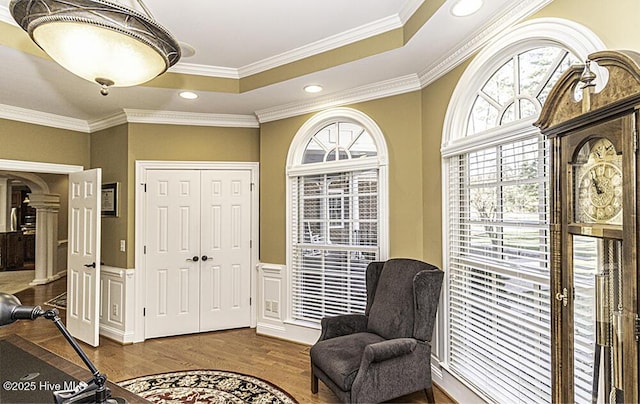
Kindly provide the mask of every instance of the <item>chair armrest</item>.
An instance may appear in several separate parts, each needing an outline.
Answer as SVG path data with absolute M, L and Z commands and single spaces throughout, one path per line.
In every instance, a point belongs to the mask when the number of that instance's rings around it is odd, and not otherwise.
M 385 361 L 394 358 L 406 355 L 414 351 L 417 345 L 417 340 L 410 338 L 398 338 L 396 339 L 388 340 L 368 345 L 365 348 L 362 361 L 363 363 L 372 363 Z
M 332 317 L 326 317 L 321 320 L 322 331 L 319 340 L 320 341 L 340 336 L 361 332 L 365 332 L 367 329 L 367 325 L 368 317 L 361 314 L 348 314 L 346 315 L 340 315 Z

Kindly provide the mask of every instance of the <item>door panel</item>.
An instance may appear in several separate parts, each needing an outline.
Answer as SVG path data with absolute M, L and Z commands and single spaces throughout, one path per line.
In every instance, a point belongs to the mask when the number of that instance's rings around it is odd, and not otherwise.
M 250 326 L 250 310 L 251 262 L 250 258 L 251 228 L 251 173 L 245 170 L 212 170 L 202 172 L 202 255 L 208 258 L 201 263 L 202 273 L 201 293 L 202 297 L 201 316 L 201 331 L 207 331 Z
M 147 174 L 146 231 L 147 304 L 145 334 L 146 338 L 250 326 L 251 252 L 251 171 L 244 170 L 149 170 Z
M 74 337 L 93 346 L 98 346 L 99 342 L 100 276 L 100 251 L 101 211 L 99 194 L 101 189 L 101 169 L 95 169 L 82 172 L 69 174 L 69 236 L 67 282 L 68 304 L 66 326 Z
M 194 260 L 200 253 L 200 228 L 199 224 L 200 194 L 200 173 L 196 170 L 150 170 L 147 175 L 146 248 L 146 269 L 147 273 L 145 335 L 148 338 L 199 332 L 199 289 L 200 273 L 199 262 Z

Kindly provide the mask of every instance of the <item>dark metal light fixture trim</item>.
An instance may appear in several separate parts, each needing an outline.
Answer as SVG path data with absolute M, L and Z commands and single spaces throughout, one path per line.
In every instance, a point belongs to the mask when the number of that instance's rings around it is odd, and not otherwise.
M 10 12 L 16 21 L 45 52 L 50 54 L 37 40 L 34 33 L 38 28 L 48 24 L 63 23 L 87 25 L 109 30 L 140 42 L 155 51 L 164 61 L 165 66 L 158 74 L 152 73 L 143 82 L 151 79 L 163 73 L 180 59 L 181 53 L 180 46 L 171 33 L 155 21 L 142 1 L 137 1 L 147 15 L 114 2 L 99 0 L 12 0 L 9 6 Z M 118 81 L 108 77 L 93 77 L 95 81 L 101 80 L 119 85 Z

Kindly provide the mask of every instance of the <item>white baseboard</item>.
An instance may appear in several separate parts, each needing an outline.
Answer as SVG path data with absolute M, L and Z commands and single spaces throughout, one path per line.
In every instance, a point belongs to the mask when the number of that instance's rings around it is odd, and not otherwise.
M 123 344 L 130 344 L 134 342 L 133 333 L 127 333 L 120 329 L 114 328 L 107 325 L 101 324 L 100 327 L 100 335 L 120 343 Z
M 286 331 L 285 327 L 271 324 L 258 323 L 256 329 L 256 333 L 258 334 L 276 337 L 282 339 L 286 339 Z

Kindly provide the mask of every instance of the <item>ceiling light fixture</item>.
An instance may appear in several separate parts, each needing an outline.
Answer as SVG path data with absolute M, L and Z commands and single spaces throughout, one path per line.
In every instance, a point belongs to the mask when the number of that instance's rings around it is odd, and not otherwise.
M 305 91 L 308 93 L 317 93 L 322 91 L 323 89 L 323 87 L 319 85 L 315 85 L 308 85 L 304 87 L 304 91 Z
M 156 22 L 142 0 L 137 0 L 140 10 L 134 10 L 133 0 L 131 6 L 125 6 L 112 1 L 96 0 L 11 0 L 9 8 L 14 19 L 30 36 L 34 42 L 62 67 L 87 80 L 102 85 L 101 94 L 107 95 L 110 87 L 122 87 L 138 85 L 150 80 L 163 73 L 180 59 L 181 53 L 180 46 L 170 32 Z
M 179 96 L 185 99 L 193 100 L 198 98 L 198 96 L 196 93 L 189 91 L 184 91 L 179 93 Z
M 468 16 L 476 12 L 481 8 L 483 4 L 482 0 L 459 0 L 452 6 L 451 11 L 452 15 L 459 17 L 463 17 Z

